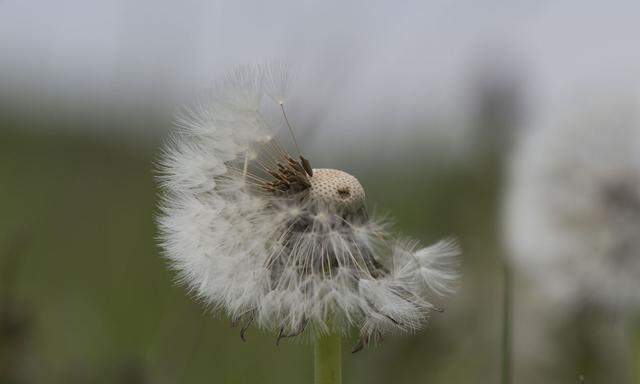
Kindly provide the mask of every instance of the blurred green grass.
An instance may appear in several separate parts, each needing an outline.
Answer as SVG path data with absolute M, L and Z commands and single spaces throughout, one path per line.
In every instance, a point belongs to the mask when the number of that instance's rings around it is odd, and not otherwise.
M 155 244 L 154 215 L 157 191 L 152 175 L 154 151 L 147 149 L 134 150 L 118 143 L 85 138 L 4 132 L 0 145 L 0 174 L 3 180 L 0 196 L 0 231 L 4 246 L 20 233 L 26 233 L 28 244 L 20 256 L 14 295 L 29 308 L 32 326 L 23 363 L 32 382 L 67 383 L 71 382 L 236 383 L 266 383 L 307 382 L 312 374 L 311 347 L 291 342 L 275 347 L 275 336 L 250 329 L 247 343 L 243 343 L 224 318 L 212 316 L 175 286 Z M 415 336 L 390 337 L 383 347 L 351 355 L 345 345 L 345 382 L 415 382 L 416 376 L 430 382 L 450 381 L 471 382 L 483 366 L 497 364 L 497 354 L 485 354 L 485 360 L 474 356 L 475 345 L 488 344 L 484 326 L 496 320 L 482 312 L 462 310 L 463 300 L 453 303 L 450 312 L 434 318 L 431 327 Z M 467 250 L 466 266 L 480 264 L 475 247 L 480 247 L 490 227 L 486 225 L 487 211 L 491 194 L 461 187 L 470 182 L 468 169 L 432 171 L 425 167 L 411 172 L 364 173 L 360 176 L 378 211 L 389 212 L 397 219 L 398 229 L 427 241 L 454 234 L 461 237 Z M 472 332 L 472 338 L 460 338 L 445 329 L 458 326 Z M 482 287 L 488 297 L 497 292 L 498 286 Z M 472 314 L 462 319 L 455 317 L 462 312 Z M 470 275 L 464 284 L 475 284 Z
M 312 347 L 291 341 L 275 347 L 275 336 L 251 328 L 244 344 L 223 316 L 213 316 L 176 286 L 155 243 L 156 186 L 153 179 L 154 145 L 138 145 L 101 138 L 54 134 L 37 134 L 7 129 L 0 132 L 0 245 L 1 257 L 8 260 L 12 242 L 21 235 L 27 242 L 17 259 L 12 297 L 28 313 L 27 329 L 19 347 L 3 352 L 11 375 L 25 383 L 309 383 L 312 376 Z M 344 347 L 344 383 L 497 383 L 500 366 L 501 288 L 497 221 L 501 168 L 499 157 L 488 155 L 448 164 L 434 164 L 420 158 L 406 159 L 408 167 L 353 170 L 366 189 L 371 207 L 394 218 L 397 231 L 429 242 L 451 235 L 458 237 L 465 249 L 462 289 L 448 305 L 446 313 L 435 315 L 426 329 L 415 335 L 387 337 L 382 346 L 351 355 L 348 341 Z M 4 349 L 13 347 L 5 341 Z

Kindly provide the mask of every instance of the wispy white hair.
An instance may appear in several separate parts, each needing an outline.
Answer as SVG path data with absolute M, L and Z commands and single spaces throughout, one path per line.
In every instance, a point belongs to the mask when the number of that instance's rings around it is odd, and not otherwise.
M 360 331 L 362 345 L 390 330 L 414 331 L 420 328 L 431 311 L 438 309 L 434 300 L 453 292 L 457 276 L 459 250 L 454 240 L 446 240 L 426 248 L 419 248 L 416 242 L 393 239 L 385 223 L 368 217 L 364 203 L 364 189 L 354 177 L 342 171 L 311 168 L 306 158 L 295 159 L 283 150 L 264 114 L 265 102 L 277 109 L 283 108 L 284 94 L 290 83 L 285 66 L 242 67 L 225 77 L 209 96 L 178 116 L 176 131 L 164 147 L 159 164 L 163 197 L 159 222 L 161 245 L 180 279 L 192 293 L 217 310 L 225 310 L 234 323 L 242 324 L 242 334 L 251 323 L 279 333 L 279 338 L 301 334 L 308 325 L 317 332 L 336 332 L 345 334 L 353 327 Z

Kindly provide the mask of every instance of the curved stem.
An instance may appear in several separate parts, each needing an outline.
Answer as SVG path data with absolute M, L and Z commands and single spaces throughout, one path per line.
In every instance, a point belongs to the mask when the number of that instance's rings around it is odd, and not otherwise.
M 337 334 L 318 336 L 314 349 L 314 362 L 315 366 L 314 381 L 315 384 L 341 384 L 342 380 L 341 365 L 341 337 Z

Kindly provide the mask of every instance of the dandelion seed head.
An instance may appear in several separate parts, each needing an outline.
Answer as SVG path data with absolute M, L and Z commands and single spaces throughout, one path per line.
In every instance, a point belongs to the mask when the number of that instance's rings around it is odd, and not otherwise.
M 609 309 L 635 311 L 640 302 L 640 174 L 639 150 L 640 122 L 635 107 L 624 102 L 580 102 L 578 110 L 570 110 L 552 114 L 547 122 L 527 135 L 515 156 L 509 184 L 505 224 L 507 239 L 515 265 L 540 289 L 549 297 L 571 307 L 578 307 L 583 304 L 593 304 Z
M 163 195 L 159 225 L 163 250 L 182 283 L 195 295 L 215 310 L 226 312 L 234 324 L 242 324 L 242 338 L 251 324 L 276 332 L 278 339 L 327 332 L 346 334 L 355 329 L 360 335 L 362 344 L 378 340 L 381 333 L 397 331 L 410 332 L 420 329 L 436 306 L 434 302 L 455 289 L 458 273 L 460 251 L 455 242 L 443 242 L 421 249 L 416 242 L 396 239 L 389 231 L 387 223 L 367 214 L 364 189 L 355 177 L 343 171 L 311 167 L 310 162 L 300 154 L 299 161 L 283 147 L 270 123 L 264 117 L 262 101 L 267 100 L 286 117 L 281 102 L 289 81 L 282 66 L 261 68 L 247 67 L 228 75 L 209 97 L 183 113 L 177 121 L 177 131 L 165 147 L 159 162 Z

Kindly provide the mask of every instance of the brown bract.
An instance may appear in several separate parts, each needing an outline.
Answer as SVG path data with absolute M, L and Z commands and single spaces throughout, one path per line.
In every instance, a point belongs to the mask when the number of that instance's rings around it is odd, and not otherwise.
M 301 156 L 301 162 L 297 161 L 285 154 L 282 161 L 276 162 L 276 168 L 265 170 L 274 180 L 262 182 L 260 186 L 262 189 L 275 194 L 284 196 L 298 193 L 306 190 L 311 187 L 309 178 L 313 173 L 309 165 L 308 160 Z

